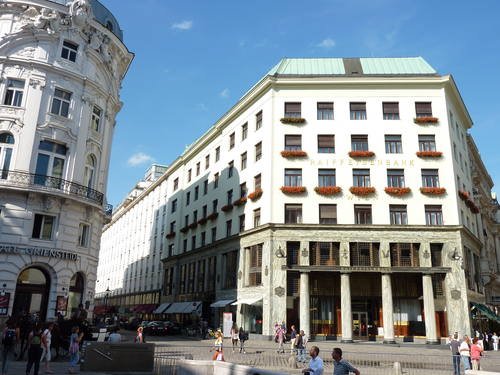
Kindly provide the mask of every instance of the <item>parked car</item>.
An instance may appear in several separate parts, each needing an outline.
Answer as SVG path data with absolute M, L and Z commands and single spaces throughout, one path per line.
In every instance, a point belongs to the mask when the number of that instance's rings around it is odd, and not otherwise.
M 167 334 L 168 326 L 162 321 L 152 321 L 147 324 L 144 328 L 144 330 L 145 334 L 153 336 L 162 336 Z
M 167 334 L 172 335 L 179 334 L 181 333 L 181 329 L 180 325 L 174 322 L 168 321 L 166 321 L 164 322 L 167 327 Z

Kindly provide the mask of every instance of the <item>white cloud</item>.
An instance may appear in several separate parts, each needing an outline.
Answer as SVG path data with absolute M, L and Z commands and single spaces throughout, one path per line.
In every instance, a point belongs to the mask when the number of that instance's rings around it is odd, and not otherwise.
M 219 97 L 226 98 L 229 96 L 229 92 L 230 92 L 228 88 L 224 88 L 220 93 L 219 95 L 221 96 Z
M 323 40 L 318 44 L 317 43 L 317 47 L 319 47 L 327 49 L 334 47 L 336 44 L 334 40 L 330 38 L 327 38 Z
M 128 161 L 127 159 L 127 164 L 132 167 L 135 167 L 144 164 L 149 163 L 154 161 L 153 157 L 149 155 L 142 152 L 138 152 L 129 157 Z
M 193 22 L 189 20 L 184 20 L 184 21 L 172 24 L 171 28 L 173 29 L 182 30 L 189 30 L 192 28 L 193 24 Z

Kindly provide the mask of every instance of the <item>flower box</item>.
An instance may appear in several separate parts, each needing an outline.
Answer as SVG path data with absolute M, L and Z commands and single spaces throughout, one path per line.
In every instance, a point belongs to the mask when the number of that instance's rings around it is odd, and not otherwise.
M 351 151 L 348 153 L 350 157 L 354 158 L 361 157 L 371 157 L 375 156 L 375 153 L 371 151 Z
M 422 194 L 431 195 L 442 195 L 446 193 L 446 189 L 445 188 L 437 187 L 421 187 L 420 190 Z
M 285 151 L 281 151 L 281 153 L 282 157 L 289 158 L 294 158 L 307 157 L 307 153 L 305 151 L 299 150 L 283 150 Z
M 409 194 L 411 191 L 411 189 L 407 187 L 386 187 L 385 190 L 386 193 L 390 195 L 397 196 L 403 196 Z
M 281 189 L 282 192 L 286 194 L 302 194 L 306 192 L 306 187 L 302 186 L 282 186 Z
M 376 191 L 374 187 L 356 187 L 354 186 L 349 189 L 352 194 L 360 196 L 367 196 L 372 194 Z
M 221 210 L 224 212 L 228 212 L 232 210 L 233 209 L 233 205 L 232 204 L 228 204 L 223 206 L 222 205 Z
M 469 198 L 468 197 L 466 201 L 465 199 L 465 203 L 466 205 L 471 211 L 472 212 L 476 214 L 479 213 L 480 210 L 479 209 L 473 200 Z
M 187 226 L 191 229 L 192 229 L 196 228 L 198 224 L 197 222 L 194 222 L 192 223 Z
M 429 117 L 425 116 L 427 117 L 418 117 L 414 118 L 414 123 L 419 124 L 436 124 L 439 122 L 438 118 L 434 117 Z
M 320 195 L 327 196 L 331 196 L 339 194 L 342 190 L 341 187 L 337 186 L 324 186 L 320 187 L 315 187 L 314 191 Z
M 242 197 L 233 202 L 233 205 L 236 206 L 241 206 L 247 203 L 247 197 L 245 196 L 243 197 Z
M 470 200 L 469 199 L 470 197 L 468 192 L 467 191 L 459 190 L 458 192 L 458 196 L 464 201 Z
M 281 123 L 286 124 L 303 124 L 307 121 L 303 118 L 287 117 L 285 117 L 280 119 Z
M 426 158 L 438 158 L 442 157 L 442 152 L 436 151 L 419 151 L 416 153 L 417 157 Z
M 207 216 L 207 219 L 213 221 L 214 219 L 215 221 L 218 216 L 218 213 L 216 212 L 215 212 L 211 213 L 211 214 Z
M 181 227 L 180 232 L 185 233 L 189 230 L 189 226 L 186 226 L 182 228 Z
M 248 198 L 253 201 L 259 200 L 263 193 L 263 190 L 259 188 L 260 189 L 257 189 L 253 192 L 248 194 Z
M 166 237 L 167 239 L 171 239 L 175 237 L 176 233 L 175 232 L 171 232 L 167 234 Z
M 199 225 L 203 225 L 206 224 L 207 220 L 207 217 L 204 217 L 200 219 L 199 218 L 198 223 Z

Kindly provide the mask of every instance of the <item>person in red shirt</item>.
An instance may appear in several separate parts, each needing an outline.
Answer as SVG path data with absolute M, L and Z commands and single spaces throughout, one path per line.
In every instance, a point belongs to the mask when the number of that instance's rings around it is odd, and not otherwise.
M 478 343 L 478 338 L 474 338 L 470 349 L 472 365 L 472 369 L 475 370 L 480 370 L 480 358 L 482 354 L 483 350 L 483 349 Z

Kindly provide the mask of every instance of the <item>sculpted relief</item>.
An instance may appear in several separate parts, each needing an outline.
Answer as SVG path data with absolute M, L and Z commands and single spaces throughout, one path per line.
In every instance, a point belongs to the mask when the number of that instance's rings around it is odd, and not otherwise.
M 23 13 L 22 20 L 23 25 L 21 29 L 31 28 L 43 30 L 46 30 L 48 34 L 54 34 L 60 30 L 61 23 L 61 19 L 58 13 L 47 8 L 41 8 L 40 13 L 35 7 L 31 6 Z

